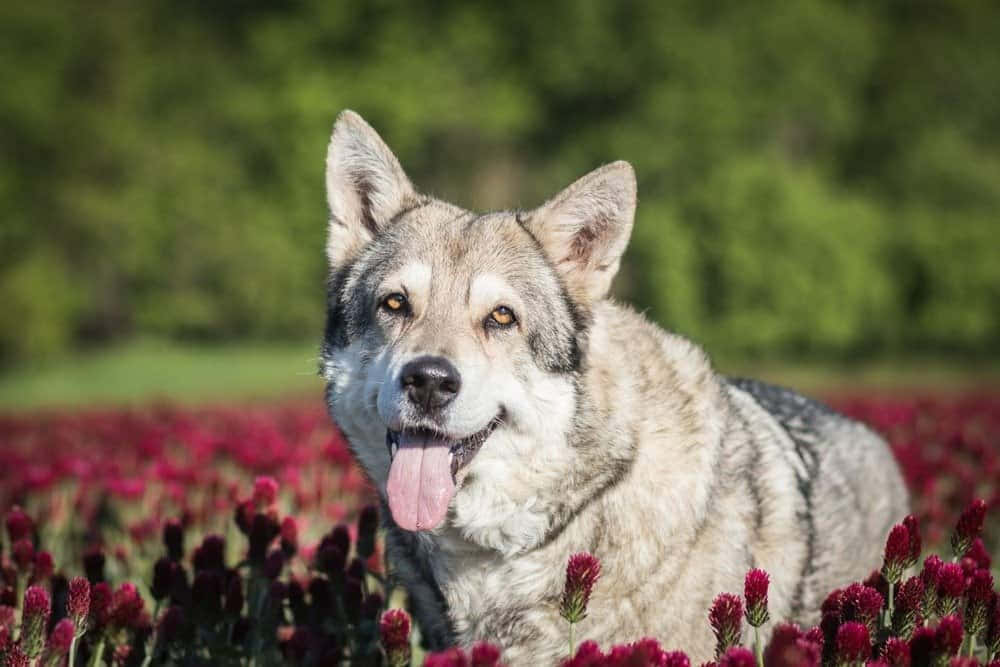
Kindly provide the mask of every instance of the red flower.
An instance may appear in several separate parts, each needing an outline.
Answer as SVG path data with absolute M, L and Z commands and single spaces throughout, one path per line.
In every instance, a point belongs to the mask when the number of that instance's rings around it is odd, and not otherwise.
M 21 643 L 27 656 L 33 660 L 41 654 L 45 641 L 45 634 L 51 611 L 51 599 L 49 594 L 45 589 L 38 586 L 29 586 L 24 595 L 21 637 Z
M 34 557 L 34 547 L 32 541 L 27 538 L 22 538 L 13 544 L 12 549 L 12 559 L 18 570 L 22 572 L 27 572 L 33 561 Z
M 561 601 L 560 610 L 562 617 L 571 623 L 576 623 L 586 618 L 586 611 L 594 586 L 600 575 L 601 569 L 600 561 L 590 553 L 583 552 L 572 555 L 567 564 L 565 585 Z
M 822 635 L 820 634 L 820 644 L 816 643 L 803 634 L 798 626 L 790 623 L 781 623 L 774 627 L 770 641 L 764 652 L 764 664 L 770 667 L 819 667 L 822 655 Z
M 950 562 L 942 565 L 938 571 L 937 583 L 938 611 L 940 615 L 945 616 L 955 613 L 961 597 L 965 591 L 965 574 L 960 564 Z
M 97 628 L 103 627 L 109 621 L 109 615 L 112 599 L 112 592 L 110 586 L 105 582 L 100 582 L 92 586 L 90 593 L 90 601 L 89 618 L 91 623 Z
M 109 617 L 112 625 L 119 628 L 134 627 L 141 617 L 143 611 L 144 603 L 134 584 L 127 582 L 120 585 L 118 589 L 113 594 L 109 610 Z
M 23 539 L 30 538 L 34 526 L 31 517 L 27 514 L 18 506 L 14 506 L 8 513 L 6 517 L 6 528 L 10 542 L 15 543 Z
M 979 569 L 972 576 L 968 588 L 967 601 L 964 618 L 964 629 L 970 635 L 977 635 L 987 628 L 989 609 L 993 595 L 993 578 L 989 571 Z
M 899 636 L 904 638 L 909 637 L 921 616 L 920 612 L 924 593 L 924 585 L 923 580 L 915 576 L 909 578 L 899 586 L 896 596 L 895 605 L 892 621 L 893 630 Z
M 253 490 L 253 502 L 259 508 L 267 508 L 274 504 L 277 498 L 278 488 L 278 483 L 273 477 L 267 476 L 260 476 L 255 479 Z
M 892 528 L 887 539 L 881 573 L 890 584 L 895 584 L 899 582 L 910 558 L 911 548 L 909 529 L 903 524 L 897 524 Z
M 987 551 L 983 541 L 981 537 L 977 537 L 974 541 L 964 557 L 972 560 L 976 564 L 977 568 L 989 570 L 991 566 L 992 562 L 991 556 Z
M 59 655 L 65 655 L 69 650 L 75 634 L 75 629 L 73 621 L 67 618 L 63 618 L 55 626 L 49 638 L 49 647 L 51 651 Z
M 841 614 L 841 621 L 857 621 L 866 625 L 870 633 L 874 633 L 877 627 L 878 621 L 884 602 L 883 596 L 874 589 L 855 582 L 844 590 Z
M 981 535 L 987 507 L 985 502 L 981 499 L 976 499 L 963 511 L 951 536 L 951 545 L 955 556 L 960 558 L 966 554 L 975 539 Z
M 602 667 L 605 660 L 605 656 L 601 651 L 598 644 L 591 640 L 586 640 L 580 644 L 574 656 L 565 660 L 561 663 L 560 667 Z M 677 667 L 690 667 L 689 663 L 688 665 L 677 665 Z
M 988 617 L 986 630 L 984 636 L 988 650 L 991 655 L 997 655 L 1000 651 L 1000 597 L 995 592 L 991 595 L 991 599 L 988 608 Z
M 897 637 L 890 637 L 886 642 L 882 652 L 882 656 L 888 667 L 910 667 L 911 662 L 910 647 L 905 641 Z
M 383 613 L 379 621 L 379 633 L 382 646 L 387 656 L 390 665 L 396 667 L 410 664 L 410 642 L 409 638 L 411 627 L 410 617 L 406 612 L 400 609 L 390 609 Z
M 905 567 L 912 567 L 917 563 L 921 554 L 922 546 L 922 542 L 917 518 L 911 514 L 904 518 L 903 525 L 907 528 L 909 539 L 909 553 Z
M 763 570 L 754 568 L 748 571 L 745 578 L 744 595 L 746 606 L 746 617 L 749 624 L 754 627 L 759 627 L 769 620 L 768 605 L 768 594 L 769 578 L 767 573 Z
M 954 615 L 947 615 L 940 619 L 934 638 L 935 651 L 937 655 L 953 655 L 957 654 L 960 648 L 964 637 L 962 623 L 958 616 Z
M 841 625 L 837 632 L 835 642 L 837 658 L 839 662 L 854 663 L 866 661 L 871 655 L 871 644 L 868 628 L 862 623 L 850 621 Z
M 35 555 L 33 561 L 33 581 L 43 581 L 52 576 L 54 568 L 53 556 L 47 551 L 38 551 Z
M 716 657 L 720 658 L 731 647 L 741 643 L 743 609 L 740 597 L 727 593 L 722 593 L 715 598 L 709 612 L 709 621 L 716 638 Z
M 742 647 L 730 647 L 718 661 L 719 667 L 756 667 L 756 660 L 752 652 Z
M 67 603 L 67 613 L 76 627 L 82 630 L 85 626 L 90 609 L 91 588 L 88 580 L 83 577 L 77 577 L 69 581 Z
M 501 651 L 496 645 L 485 642 L 480 642 L 473 645 L 470 651 L 471 667 L 497 667 L 500 663 Z
M 29 667 L 31 660 L 22 648 L 21 644 L 14 644 L 6 651 L 5 658 L 4 667 Z

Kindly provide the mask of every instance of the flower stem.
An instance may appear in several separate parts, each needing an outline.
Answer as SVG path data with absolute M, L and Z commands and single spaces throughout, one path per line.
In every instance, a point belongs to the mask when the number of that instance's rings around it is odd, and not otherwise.
M 72 639 L 69 650 L 68 661 L 68 667 L 74 667 L 75 662 L 76 650 L 78 636 L 75 631 Z
M 574 645 L 574 632 L 575 624 L 571 622 L 569 624 L 569 657 L 571 660 L 574 655 L 575 646 Z
M 105 648 L 106 638 L 102 635 L 88 663 L 88 667 L 96 667 L 103 663 L 103 655 Z
M 894 584 L 889 581 L 888 588 L 888 605 L 886 619 L 886 627 L 891 629 L 893 615 L 894 613 Z
M 976 646 L 976 637 L 974 634 L 970 634 L 969 639 L 969 646 L 968 657 L 974 657 Z
M 754 625 L 754 648 L 758 667 L 764 667 L 763 656 L 763 647 L 760 639 L 759 628 Z

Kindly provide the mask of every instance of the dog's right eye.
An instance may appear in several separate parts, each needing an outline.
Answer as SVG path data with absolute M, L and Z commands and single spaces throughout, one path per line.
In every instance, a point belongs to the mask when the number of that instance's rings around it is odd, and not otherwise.
M 406 296 L 400 293 L 391 293 L 382 299 L 381 306 L 383 309 L 391 313 L 400 314 L 405 314 L 408 310 L 408 302 Z

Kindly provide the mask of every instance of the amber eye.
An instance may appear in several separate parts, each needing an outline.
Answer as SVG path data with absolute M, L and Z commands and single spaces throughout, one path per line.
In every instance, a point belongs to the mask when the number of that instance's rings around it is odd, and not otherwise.
M 400 293 L 391 293 L 382 300 L 381 305 L 385 310 L 396 313 L 405 313 L 408 307 L 407 297 Z
M 509 308 L 505 306 L 497 306 L 491 313 L 487 321 L 488 325 L 496 327 L 505 328 L 511 326 L 516 322 L 516 318 L 514 312 Z

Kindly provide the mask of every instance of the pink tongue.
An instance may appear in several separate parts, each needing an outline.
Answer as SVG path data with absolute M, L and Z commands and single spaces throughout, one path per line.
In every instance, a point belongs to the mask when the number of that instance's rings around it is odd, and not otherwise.
M 447 441 L 425 436 L 415 436 L 400 433 L 399 448 L 391 464 L 387 485 L 388 502 L 394 521 L 402 528 L 410 531 L 435 529 L 444 520 L 455 488 L 451 473 L 450 445 Z

